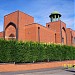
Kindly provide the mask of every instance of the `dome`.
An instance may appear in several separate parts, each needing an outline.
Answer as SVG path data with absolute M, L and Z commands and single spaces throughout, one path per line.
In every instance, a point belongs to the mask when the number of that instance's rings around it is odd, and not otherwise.
M 57 11 L 55 11 L 50 14 L 61 14 Z
M 49 17 L 51 18 L 53 15 L 53 18 L 55 14 L 57 19 L 59 14 L 59 17 L 61 17 L 61 15 L 58 11 L 54 11 L 54 13 L 53 11 Z

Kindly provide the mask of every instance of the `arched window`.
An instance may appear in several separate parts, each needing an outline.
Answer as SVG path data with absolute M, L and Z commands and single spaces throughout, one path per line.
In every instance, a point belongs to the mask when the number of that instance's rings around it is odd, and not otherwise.
M 15 35 L 11 33 L 8 38 L 10 40 L 15 40 L 16 39 Z
M 66 31 L 64 27 L 62 29 L 62 37 L 61 38 L 62 44 L 66 44 Z
M 50 26 L 51 25 L 48 25 L 48 29 Z
M 15 37 L 14 34 L 10 34 L 9 37 Z

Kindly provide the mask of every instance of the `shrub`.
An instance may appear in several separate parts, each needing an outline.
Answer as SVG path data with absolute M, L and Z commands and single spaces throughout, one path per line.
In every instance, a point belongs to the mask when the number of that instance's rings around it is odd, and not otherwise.
M 61 45 L 51 44 L 47 44 L 35 42 L 25 42 L 19 41 L 21 42 L 15 41 L 11 41 L 13 40 L 8 41 L 1 39 L 0 40 L 0 60 L 1 64 L 3 62 L 11 62 L 22 63 L 26 63 L 30 62 L 28 63 L 32 62 L 30 63 L 34 62 L 49 61 L 56 61 L 71 60 L 75 60 L 75 47 L 71 46 Z

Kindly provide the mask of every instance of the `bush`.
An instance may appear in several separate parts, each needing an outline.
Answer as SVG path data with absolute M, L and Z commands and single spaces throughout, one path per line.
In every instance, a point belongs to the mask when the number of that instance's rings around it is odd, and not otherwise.
M 8 41 L 1 39 L 0 40 L 0 60 L 1 64 L 3 62 L 9 62 L 24 63 L 29 63 L 36 62 L 51 61 L 56 61 L 71 60 L 75 60 L 75 47 L 71 46 L 61 45 L 51 44 L 47 44 L 35 42 L 25 42 L 19 41 L 21 42 L 15 41 L 11 41 L 13 40 Z

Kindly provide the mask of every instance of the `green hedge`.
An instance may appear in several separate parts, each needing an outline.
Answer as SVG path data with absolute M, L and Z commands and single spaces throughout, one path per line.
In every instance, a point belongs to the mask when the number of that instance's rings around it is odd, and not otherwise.
M 0 60 L 1 64 L 3 62 L 14 62 L 19 63 L 17 62 L 21 63 L 25 62 L 23 63 L 34 62 L 32 61 L 36 62 L 49 61 L 56 61 L 71 60 L 75 60 L 75 47 L 71 46 L 62 45 L 50 44 L 46 44 L 35 42 L 25 42 L 19 41 L 21 42 L 15 41 L 11 41 L 13 40 L 8 41 L 1 39 L 0 40 Z

